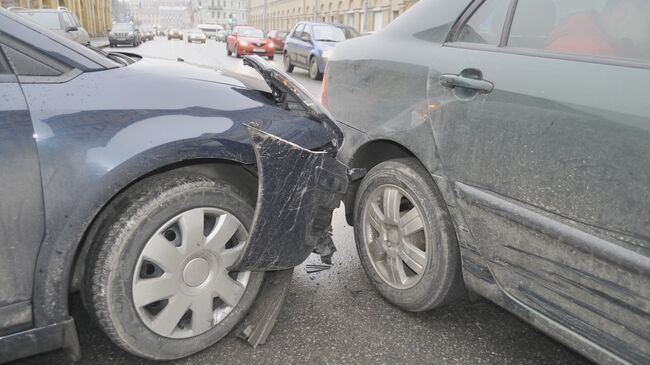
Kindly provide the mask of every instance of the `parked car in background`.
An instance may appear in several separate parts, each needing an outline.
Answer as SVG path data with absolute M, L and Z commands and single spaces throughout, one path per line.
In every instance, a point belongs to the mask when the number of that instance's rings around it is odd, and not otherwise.
M 153 40 L 155 35 L 153 31 L 149 29 L 145 28 L 143 32 L 144 32 L 144 39 L 147 40 Z
M 132 23 L 114 23 L 109 33 L 108 37 L 109 39 L 109 46 L 113 48 L 119 45 L 130 45 L 134 47 L 139 46 L 141 42 L 140 33 Z
M 187 37 L 188 43 L 191 43 L 195 41 L 202 43 L 206 43 L 206 40 L 209 38 L 203 32 L 200 28 L 195 28 L 188 31 Z
M 422 311 L 447 303 L 462 295 L 466 288 L 491 300 L 598 363 L 650 364 L 650 113 L 647 86 L 650 81 L 650 34 L 647 2 L 634 0 L 569 2 L 558 0 L 481 1 L 463 0 L 422 0 L 378 33 L 339 44 L 328 64 L 321 97 L 347 136 L 339 157 L 352 168 L 365 168 L 369 172 L 350 189 L 344 203 L 349 224 L 353 225 L 358 253 L 369 279 L 387 300 L 408 311 Z M 624 23 L 615 21 L 618 14 L 627 14 Z
M 228 31 L 226 30 L 218 30 L 215 38 L 217 42 L 225 42 L 228 34 Z
M 88 33 L 82 26 L 74 14 L 64 7 L 60 7 L 57 9 L 38 9 L 12 8 L 13 12 L 30 20 L 56 33 L 83 45 L 90 45 L 90 37 Z
M 272 40 L 275 46 L 275 51 L 281 53 L 283 52 L 284 48 L 284 43 L 286 38 L 288 34 L 288 31 L 278 30 L 273 30 L 268 33 L 267 37 Z
M 264 56 L 271 60 L 273 60 L 275 53 L 275 46 L 272 40 L 265 37 L 263 31 L 254 27 L 244 26 L 238 26 L 233 29 L 232 34 L 227 37 L 227 42 L 226 47 L 228 56 L 233 54 L 237 57 L 245 55 L 253 55 Z
M 212 38 L 216 38 L 218 32 L 223 30 L 223 26 L 216 24 L 199 24 L 197 27 L 200 31 L 204 33 L 208 39 Z
M 359 36 L 358 32 L 352 27 L 345 25 L 331 23 L 299 22 L 293 29 L 285 39 L 283 57 L 285 71 L 292 72 L 294 67 L 300 67 L 308 70 L 311 79 L 317 80 L 322 78 L 328 58 L 330 57 L 332 48 L 338 43 Z
M 181 30 L 174 28 L 170 29 L 169 29 L 167 33 L 167 39 L 169 40 L 174 39 L 178 39 L 183 40 L 183 33 Z
M 271 320 L 260 307 L 277 309 L 277 297 L 266 291 L 280 282 L 272 279 L 283 277 L 289 283 L 293 267 L 304 261 L 329 233 L 328 225 L 347 185 L 347 169 L 335 159 L 343 135 L 328 114 L 302 88 L 259 57 L 245 60 L 267 80 L 241 77 L 183 63 L 91 49 L 67 40 L 7 10 L 0 9 L 0 126 L 0 252 L 0 364 L 40 352 L 63 348 L 71 362 L 80 360 L 80 348 L 76 326 L 67 306 L 70 293 L 79 290 L 90 317 L 119 348 L 146 359 L 167 360 L 188 356 L 215 344 L 258 308 L 264 325 L 253 332 L 265 337 Z M 266 121 L 250 123 L 257 114 Z M 151 96 L 152 89 L 164 92 Z

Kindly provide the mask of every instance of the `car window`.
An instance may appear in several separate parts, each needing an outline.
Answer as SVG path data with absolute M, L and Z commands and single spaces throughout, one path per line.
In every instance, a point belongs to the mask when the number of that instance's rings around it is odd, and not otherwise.
M 64 12 L 62 14 L 65 27 L 70 27 L 74 26 L 74 22 L 73 21 L 70 17 L 68 13 Z
M 238 30 L 238 34 L 239 36 L 248 37 L 263 38 L 264 36 L 263 32 L 261 30 L 253 28 L 239 28 Z
M 278 31 L 280 32 L 276 32 L 278 33 L 276 34 L 278 38 L 286 38 L 286 37 L 288 33 L 289 32 L 283 31 Z
M 636 59 L 650 61 L 650 0 L 602 0 L 580 1 L 550 0 L 519 0 L 514 16 L 508 41 L 508 46 L 552 51 L 564 53 Z
M 320 41 L 326 41 L 339 42 L 343 41 L 347 39 L 346 35 L 343 29 L 338 27 L 333 26 L 319 25 L 315 25 L 313 28 L 314 36 L 315 40 Z
M 61 74 L 61 72 L 54 68 L 46 64 L 12 48 L 2 45 L 2 49 L 11 67 L 18 76 L 57 76 Z
M 292 37 L 295 38 L 301 38 L 302 36 L 303 29 L 305 25 L 303 24 L 299 24 L 295 29 L 292 34 Z
M 504 0 L 486 0 L 472 15 L 464 26 L 457 40 L 461 42 L 478 43 L 483 44 L 498 45 L 500 41 L 502 32 L 506 19 L 508 8 L 510 1 Z
M 310 39 L 313 39 L 310 25 L 307 24 L 306 23 L 302 32 L 301 37 L 305 37 L 305 35 L 309 35 Z
M 70 17 L 74 26 L 81 27 L 81 25 L 79 21 L 75 15 L 69 12 L 68 13 L 68 14 Z
M 16 13 L 36 23 L 49 29 L 56 30 L 61 30 L 62 26 L 59 18 L 59 14 L 54 12 L 18 12 Z
M 112 32 L 129 32 L 133 30 L 133 28 L 131 24 L 125 23 L 116 23 L 118 24 L 114 24 L 112 28 Z

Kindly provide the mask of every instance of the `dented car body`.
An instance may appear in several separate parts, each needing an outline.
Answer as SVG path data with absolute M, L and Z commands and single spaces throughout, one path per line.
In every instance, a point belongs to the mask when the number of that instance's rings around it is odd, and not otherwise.
M 436 0 L 419 2 L 380 33 L 338 44 L 328 64 L 324 94 L 328 109 L 341 122 L 346 138 L 339 157 L 352 168 L 371 169 L 385 161 L 408 158 L 423 166 L 432 185 L 440 192 L 454 228 L 462 265 L 462 276 L 467 289 L 491 300 L 598 363 L 649 363 L 650 357 L 650 115 L 645 84 L 650 80 L 648 60 L 527 49 L 510 44 L 513 35 L 532 42 L 533 35 L 507 28 L 515 23 L 522 5 L 557 6 L 558 23 L 566 12 L 575 11 L 586 4 L 544 1 L 477 1 Z M 357 209 L 361 204 L 358 181 L 350 187 L 345 203 L 348 222 L 360 233 Z M 531 22 L 529 32 L 544 28 L 542 19 Z
M 0 107 L 0 218 L 1 224 L 0 291 L 0 362 L 63 347 L 73 360 L 81 356 L 75 326 L 68 310 L 68 297 L 83 278 L 83 263 L 88 253 L 83 241 L 105 206 L 141 179 L 169 171 L 194 171 L 209 176 L 220 176 L 256 196 L 258 201 L 248 244 L 233 269 L 257 271 L 291 269 L 315 250 L 327 257 L 334 249 L 329 235 L 331 216 L 347 188 L 346 167 L 335 160 L 343 136 L 330 117 L 283 75 L 274 73 L 264 61 L 254 58 L 246 60 L 263 74 L 265 80 L 237 78 L 217 70 L 124 54 L 107 55 L 78 46 L 0 9 L 0 94 L 6 99 Z M 19 55 L 32 63 L 25 68 L 15 62 Z M 144 97 L 153 90 L 159 90 L 155 97 Z M 219 165 L 219 174 L 212 168 Z

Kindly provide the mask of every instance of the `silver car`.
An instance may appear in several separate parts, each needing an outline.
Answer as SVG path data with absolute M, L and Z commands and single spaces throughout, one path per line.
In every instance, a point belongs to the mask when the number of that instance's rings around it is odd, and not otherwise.
M 81 25 L 75 15 L 66 8 L 60 7 L 57 9 L 36 9 L 16 8 L 10 9 L 14 12 L 28 19 L 65 37 L 83 45 L 90 45 L 90 37 L 87 31 Z

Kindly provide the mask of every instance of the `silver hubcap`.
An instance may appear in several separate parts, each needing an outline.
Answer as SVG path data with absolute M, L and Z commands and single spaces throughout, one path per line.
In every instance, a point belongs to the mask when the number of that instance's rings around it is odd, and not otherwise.
M 311 78 L 315 78 L 317 74 L 318 70 L 318 66 L 316 62 L 312 59 L 310 66 Z
M 366 205 L 362 214 L 363 220 L 362 224 L 366 251 L 375 270 L 386 283 L 397 289 L 406 289 L 416 285 L 424 273 L 428 260 L 429 244 L 421 212 L 407 192 L 398 186 L 388 184 L 379 186 L 370 195 L 370 202 Z
M 250 272 L 234 272 L 226 269 L 235 263 L 244 248 L 247 237 L 247 232 L 239 220 L 231 214 L 219 209 L 206 207 L 192 209 L 182 213 L 168 221 L 149 239 L 140 255 L 134 273 L 132 292 L 134 304 L 140 317 L 147 327 L 159 335 L 174 338 L 185 338 L 195 336 L 207 331 L 224 319 L 238 303 L 244 292 L 250 276 Z

